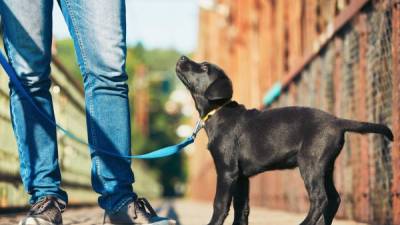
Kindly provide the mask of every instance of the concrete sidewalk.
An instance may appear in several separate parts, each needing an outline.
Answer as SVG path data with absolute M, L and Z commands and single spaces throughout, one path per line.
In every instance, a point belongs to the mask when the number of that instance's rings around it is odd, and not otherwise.
M 175 210 L 177 217 L 177 221 L 182 225 L 203 225 L 208 223 L 211 217 L 212 213 L 212 206 L 210 203 L 190 201 L 188 200 L 180 200 L 165 204 L 170 204 L 169 206 L 165 207 L 162 213 L 165 215 L 169 215 L 166 209 L 170 208 L 170 215 L 173 216 Z M 289 213 L 281 211 L 271 210 L 265 208 L 255 207 L 251 207 L 250 214 L 249 224 L 254 225 L 298 225 L 305 218 L 305 214 L 299 214 Z M 332 225 L 364 225 L 366 224 L 357 223 L 350 221 L 336 220 Z M 231 209 L 229 215 L 224 224 L 232 224 L 233 220 L 233 209 Z
M 174 201 L 168 201 L 157 203 L 153 203 L 159 214 L 165 216 L 176 219 L 179 225 L 203 225 L 208 223 L 212 212 L 212 206 L 208 203 L 185 200 L 178 200 Z M 265 209 L 265 208 L 252 207 L 250 217 L 250 225 L 298 225 L 306 215 L 300 214 L 296 214 L 279 211 Z M 82 208 L 69 208 L 63 215 L 64 225 L 73 225 L 78 224 L 87 225 L 102 224 L 103 212 L 99 207 L 84 207 Z M 1 215 L 0 213 L 0 225 L 16 225 L 20 219 L 25 215 L 23 214 L 15 214 Z M 364 225 L 362 224 L 349 221 L 337 220 L 332 225 Z M 233 209 L 224 224 L 232 224 L 233 218 L 232 219 Z

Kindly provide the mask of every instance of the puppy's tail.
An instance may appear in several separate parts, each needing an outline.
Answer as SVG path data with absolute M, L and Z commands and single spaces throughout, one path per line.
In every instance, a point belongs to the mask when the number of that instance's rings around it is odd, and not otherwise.
M 391 130 L 386 125 L 374 123 L 362 122 L 352 120 L 342 119 L 338 119 L 338 125 L 345 131 L 355 132 L 360 133 L 376 133 L 385 135 L 390 141 L 393 141 L 393 134 Z

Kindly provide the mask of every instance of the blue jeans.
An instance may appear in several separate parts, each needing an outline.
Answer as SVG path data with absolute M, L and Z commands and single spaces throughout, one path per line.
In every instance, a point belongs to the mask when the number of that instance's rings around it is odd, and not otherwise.
M 126 35 L 125 0 L 61 0 L 61 8 L 74 42 L 79 65 L 84 81 L 87 123 L 89 143 L 114 153 L 126 155 L 130 153 L 131 142 L 130 137 L 130 118 L 128 94 L 127 77 L 125 70 L 126 50 Z M 50 72 L 52 32 L 52 16 L 53 0 L 0 0 L 0 8 L 3 21 L 5 49 L 11 64 L 25 87 L 29 91 L 36 102 L 50 117 L 54 118 L 53 106 L 49 88 L 51 82 L 49 78 Z M 57 152 L 56 129 L 39 115 L 24 98 L 18 95 L 10 84 L 10 107 L 13 126 L 17 142 L 20 160 L 20 171 L 24 187 L 31 196 L 30 203 L 34 203 L 46 195 L 53 195 L 67 202 L 67 193 L 60 188 L 61 178 Z M 129 159 L 123 159 L 96 153 L 94 149 L 91 149 L 92 168 L 91 172 L 93 189 L 100 194 L 99 205 L 107 211 L 116 211 L 126 202 L 136 197 L 132 187 L 134 177 Z

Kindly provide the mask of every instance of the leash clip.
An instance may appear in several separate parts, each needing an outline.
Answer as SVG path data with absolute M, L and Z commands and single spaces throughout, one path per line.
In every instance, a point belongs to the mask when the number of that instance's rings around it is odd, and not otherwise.
M 196 138 L 197 135 L 200 130 L 204 127 L 204 123 L 203 120 L 199 119 L 196 123 L 195 127 L 193 131 L 192 136 L 194 138 Z

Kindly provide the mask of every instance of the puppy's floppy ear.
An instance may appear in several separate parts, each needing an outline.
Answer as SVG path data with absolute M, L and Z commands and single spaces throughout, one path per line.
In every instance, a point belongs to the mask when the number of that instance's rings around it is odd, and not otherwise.
M 232 85 L 231 81 L 227 78 L 223 78 L 221 79 L 217 79 L 209 86 L 205 92 L 205 97 L 209 100 L 214 100 L 231 99 L 232 97 L 233 92 Z

